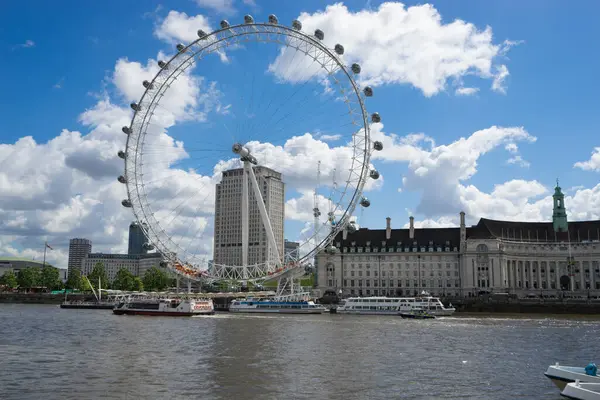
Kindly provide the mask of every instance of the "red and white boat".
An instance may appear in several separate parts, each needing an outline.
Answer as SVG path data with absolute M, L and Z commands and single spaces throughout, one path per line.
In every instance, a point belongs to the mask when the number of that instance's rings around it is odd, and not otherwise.
M 185 316 L 212 315 L 215 313 L 212 299 L 188 299 L 166 298 L 151 298 L 141 299 L 139 298 L 117 304 L 112 312 L 117 315 L 134 315 L 157 316 Z

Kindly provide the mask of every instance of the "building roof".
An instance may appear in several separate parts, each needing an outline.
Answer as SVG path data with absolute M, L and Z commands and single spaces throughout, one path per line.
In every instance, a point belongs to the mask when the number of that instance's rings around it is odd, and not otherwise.
M 477 224 L 466 228 L 466 238 L 471 239 L 494 239 L 499 238 L 507 240 L 550 242 L 569 242 L 600 241 L 600 220 L 588 221 L 574 221 L 568 223 L 568 232 L 555 232 L 553 222 L 525 222 L 501 221 L 481 218 Z M 419 252 L 423 246 L 444 247 L 460 247 L 460 227 L 451 227 L 449 228 L 414 228 L 414 239 L 409 238 L 410 229 L 391 229 L 390 239 L 386 239 L 386 229 L 374 229 L 362 228 L 353 233 L 348 233 L 345 241 L 340 232 L 334 241 L 334 245 L 339 248 L 350 247 L 377 248 L 404 247 L 414 247 L 415 241 Z
M 155 258 L 162 258 L 161 254 L 157 252 L 153 253 L 141 254 L 122 254 L 100 253 L 90 253 L 87 255 L 87 259 L 110 259 L 131 260 L 135 260 Z
M 41 261 L 34 260 L 30 259 L 15 257 L 8 257 L 0 256 L 0 262 L 22 262 L 36 264 L 43 265 L 43 262 Z M 50 264 L 47 261 L 46 264 Z
M 444 247 L 458 247 L 460 240 L 460 228 L 457 227 L 453 228 L 414 228 L 414 239 L 410 238 L 410 229 L 392 229 L 390 239 L 386 239 L 386 229 L 373 230 L 366 228 L 362 228 L 353 233 L 348 233 L 346 240 L 342 240 L 342 235 L 341 233 L 336 237 L 335 242 L 340 242 L 342 247 L 364 247 L 379 248 L 383 247 L 382 242 L 385 242 L 385 247 L 412 247 L 416 241 L 418 247 L 427 246 L 431 244 L 435 247 L 439 246 Z
M 481 218 L 478 224 L 467 229 L 467 238 L 478 238 L 482 239 L 489 238 L 502 238 L 510 240 L 528 241 L 569 242 L 567 241 L 576 242 L 600 240 L 600 220 L 588 221 L 574 221 L 568 223 L 568 232 L 554 232 L 553 222 L 527 222 L 501 221 Z
M 42 261 L 35 260 L 17 257 L 10 257 L 0 256 L 0 263 L 17 262 L 31 264 L 41 267 L 44 265 Z M 46 260 L 46 264 L 58 269 L 66 269 L 58 267 L 47 261 Z

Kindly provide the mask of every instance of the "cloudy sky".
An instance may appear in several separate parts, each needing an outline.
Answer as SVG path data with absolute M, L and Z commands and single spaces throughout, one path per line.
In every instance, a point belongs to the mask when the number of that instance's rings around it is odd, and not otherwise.
M 91 238 L 95 251 L 124 252 L 133 212 L 120 206 L 128 191 L 115 178 L 123 172 L 123 161 L 115 155 L 127 145 L 121 127 L 130 123 L 133 113 L 129 105 L 144 93 L 143 80 L 152 80 L 159 70 L 157 60 L 168 60 L 176 53 L 175 44 L 196 41 L 198 28 L 210 33 L 223 18 L 239 24 L 246 13 L 263 22 L 274 12 L 284 25 L 298 18 L 307 34 L 322 29 L 325 46 L 344 45 L 343 64 L 360 63 L 359 86 L 372 86 L 375 94 L 365 102 L 368 113 L 379 112 L 383 121 L 370 126 L 371 139 L 383 141 L 384 151 L 374 153 L 370 165 L 381 172 L 381 179 L 367 182 L 365 195 L 371 200 L 371 207 L 355 211 L 360 226 L 384 228 L 387 215 L 395 228 L 405 226 L 411 214 L 419 226 L 454 226 L 462 209 L 474 225 L 479 217 L 546 222 L 551 217 L 551 196 L 557 177 L 564 191 L 570 220 L 600 219 L 600 103 L 598 99 L 600 60 L 597 50 L 599 4 L 588 0 L 577 4 L 545 0 L 489 2 L 476 1 L 417 3 L 410 2 L 350 1 L 326 5 L 325 1 L 187 0 L 169 6 L 158 1 L 51 4 L 47 2 L 5 2 L 0 13 L 4 100 L 0 104 L 0 255 L 42 259 L 44 240 L 54 247 L 47 260 L 66 268 L 68 240 L 75 237 Z M 238 43 L 204 56 L 175 80 L 153 113 L 142 154 L 146 195 L 156 219 L 182 249 L 210 255 L 215 186 L 221 171 L 237 164 L 229 148 L 236 141 L 246 142 L 261 163 L 282 171 L 286 185 L 286 239 L 303 240 L 312 220 L 313 190 L 318 186 L 320 207 L 327 212 L 328 199 L 347 205 L 349 197 L 341 197 L 354 153 L 349 144 L 358 128 L 344 100 L 353 98 L 338 73 L 328 76 L 304 54 L 293 48 L 283 49 L 272 43 Z

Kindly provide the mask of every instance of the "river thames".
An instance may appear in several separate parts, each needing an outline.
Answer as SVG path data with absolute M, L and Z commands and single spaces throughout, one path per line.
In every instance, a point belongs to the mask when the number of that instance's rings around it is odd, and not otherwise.
M 582 320 L 539 316 L 513 317 L 456 317 L 433 320 L 403 320 L 397 317 L 324 315 L 306 316 L 235 315 L 225 313 L 207 317 L 183 318 L 116 316 L 109 310 L 61 310 L 57 305 L 18 305 L 0 304 L 0 399 L 349 399 L 561 399 L 558 390 L 543 374 L 548 365 L 558 361 L 567 365 L 585 365 L 600 355 L 600 320 L 587 318 Z

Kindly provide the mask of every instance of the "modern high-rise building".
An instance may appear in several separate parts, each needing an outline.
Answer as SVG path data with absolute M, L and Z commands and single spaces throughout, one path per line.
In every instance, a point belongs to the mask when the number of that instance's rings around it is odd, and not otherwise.
M 91 253 L 92 248 L 92 244 L 90 240 L 81 238 L 75 238 L 70 240 L 69 246 L 68 269 L 68 274 L 70 274 L 72 270 L 77 270 L 81 272 L 82 260 L 87 257 L 88 254 Z
M 297 261 L 299 257 L 299 243 L 286 240 L 285 239 L 284 246 L 284 250 L 285 254 L 284 261 L 286 263 L 294 261 Z
M 214 235 L 214 263 L 224 265 L 242 265 L 242 210 L 243 168 L 223 171 L 221 182 L 216 187 Z M 279 254 L 283 256 L 284 246 L 284 200 L 285 186 L 282 180 L 282 174 L 266 167 L 254 167 L 254 171 L 274 234 Z M 259 210 L 250 178 L 248 183 L 249 203 L 249 218 L 248 261 L 249 265 L 266 262 L 275 258 L 275 253 L 267 238 L 266 230 L 263 225 Z
M 145 245 L 148 241 L 146 236 L 140 225 L 136 222 L 132 222 L 129 227 L 128 253 L 130 255 L 134 255 L 147 254 L 148 251 Z

